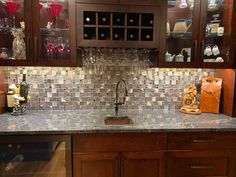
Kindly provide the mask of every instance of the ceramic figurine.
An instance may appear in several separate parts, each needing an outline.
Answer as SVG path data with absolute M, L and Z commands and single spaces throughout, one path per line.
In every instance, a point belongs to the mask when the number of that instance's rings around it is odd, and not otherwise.
M 46 26 L 47 30 L 51 31 L 52 29 L 53 22 L 52 24 L 52 22 L 48 22 Z
M 197 98 L 197 88 L 195 86 L 191 85 L 189 85 L 185 91 L 184 93 L 183 102 L 183 106 L 180 110 L 180 112 L 186 113 L 189 114 L 200 114 L 201 112 L 199 108 L 198 109 L 197 101 L 196 96 Z
M 26 59 L 26 47 L 24 39 L 25 36 L 24 31 L 22 28 L 13 28 L 12 31 L 12 35 L 14 36 L 13 45 L 13 59 Z

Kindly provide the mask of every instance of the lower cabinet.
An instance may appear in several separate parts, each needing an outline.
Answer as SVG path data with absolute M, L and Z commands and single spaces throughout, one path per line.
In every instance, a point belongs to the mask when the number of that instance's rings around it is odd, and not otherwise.
M 184 151 L 169 152 L 168 157 L 168 177 L 234 177 L 235 171 L 235 152 L 226 150 L 208 150 L 206 151 L 188 151 L 184 152 Z
M 164 177 L 165 162 L 164 157 L 165 159 L 165 154 L 161 152 L 121 152 L 119 153 L 99 153 L 77 154 L 73 154 L 74 168 L 74 177 L 131 177 Z
M 229 132 L 225 133 L 217 132 L 218 133 L 207 132 L 202 133 L 148 133 L 94 134 L 86 134 L 72 135 L 72 140 L 70 135 L 43 135 L 21 136 L 0 136 L 0 177 L 73 177 L 168 177 L 236 177 L 236 133 Z M 73 168 L 73 175 L 70 173 Z M 73 167 L 72 163 L 71 156 L 73 159 Z
M 120 160 L 119 153 L 90 153 L 88 154 L 79 154 L 73 155 L 74 167 L 74 177 L 118 177 L 120 172 Z
M 163 152 L 125 152 L 127 153 L 122 153 L 121 160 L 121 177 L 164 177 L 165 161 L 165 153 Z

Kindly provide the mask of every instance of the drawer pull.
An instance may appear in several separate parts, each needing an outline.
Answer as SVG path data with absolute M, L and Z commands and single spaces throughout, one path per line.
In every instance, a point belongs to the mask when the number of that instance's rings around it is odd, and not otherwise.
M 211 169 L 215 167 L 212 165 L 190 165 L 190 168 L 193 169 Z
M 215 142 L 215 139 L 193 139 L 192 142 L 195 143 L 210 143 Z

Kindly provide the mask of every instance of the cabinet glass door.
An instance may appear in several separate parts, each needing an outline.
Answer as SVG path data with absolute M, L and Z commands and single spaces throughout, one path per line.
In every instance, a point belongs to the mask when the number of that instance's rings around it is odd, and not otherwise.
M 0 176 L 3 177 L 44 177 L 49 176 L 64 177 L 71 177 L 70 162 L 70 150 L 71 146 L 70 141 L 68 136 L 60 136 L 60 138 L 55 137 L 51 136 L 37 136 L 35 137 L 21 137 L 1 138 L 0 149 Z
M 201 19 L 201 46 L 201 62 L 203 67 L 226 67 L 231 65 L 230 56 L 230 48 L 231 30 L 231 26 L 233 7 L 233 0 L 207 0 L 202 2 L 202 7 L 201 14 L 204 14 Z
M 30 50 L 30 42 L 32 34 L 31 30 L 31 26 L 30 22 L 31 22 L 30 16 L 31 12 L 31 1 L 25 0 L 0 0 L 0 65 L 12 65 L 16 64 L 21 65 L 29 65 L 31 57 Z
M 34 31 L 35 39 L 35 48 L 37 55 L 36 60 L 38 64 L 47 65 L 63 66 L 73 64 L 71 60 L 74 56 L 74 50 L 72 42 L 74 33 L 73 26 L 75 22 L 73 17 L 74 13 L 72 1 L 66 0 L 39 0 L 34 3 L 34 9 L 38 12 L 34 12 L 37 20 Z
M 197 33 L 198 25 L 197 15 L 196 15 L 199 11 L 199 0 L 168 0 L 167 16 L 166 29 L 166 50 L 164 58 L 164 61 L 162 61 L 162 66 L 179 67 L 191 67 L 193 64 L 195 59 L 195 55 L 197 48 Z

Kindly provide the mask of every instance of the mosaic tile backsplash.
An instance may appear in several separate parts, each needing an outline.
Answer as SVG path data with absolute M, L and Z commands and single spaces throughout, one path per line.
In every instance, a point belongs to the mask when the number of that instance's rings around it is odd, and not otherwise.
M 183 92 L 185 87 L 190 84 L 200 83 L 203 77 L 208 76 L 214 76 L 214 70 L 206 69 L 172 69 L 146 68 L 141 68 L 137 66 L 111 65 L 110 65 L 100 67 L 70 68 L 58 67 L 8 67 L 7 70 L 8 83 L 20 83 L 22 79 L 22 73 L 24 68 L 27 72 L 27 81 L 30 85 L 30 91 L 31 99 L 29 102 L 29 109 L 36 110 L 65 110 L 88 109 L 109 109 L 114 107 L 115 97 L 115 89 L 117 81 L 121 78 L 127 81 L 128 89 L 128 95 L 126 104 L 121 108 L 136 109 L 178 109 L 181 105 Z

